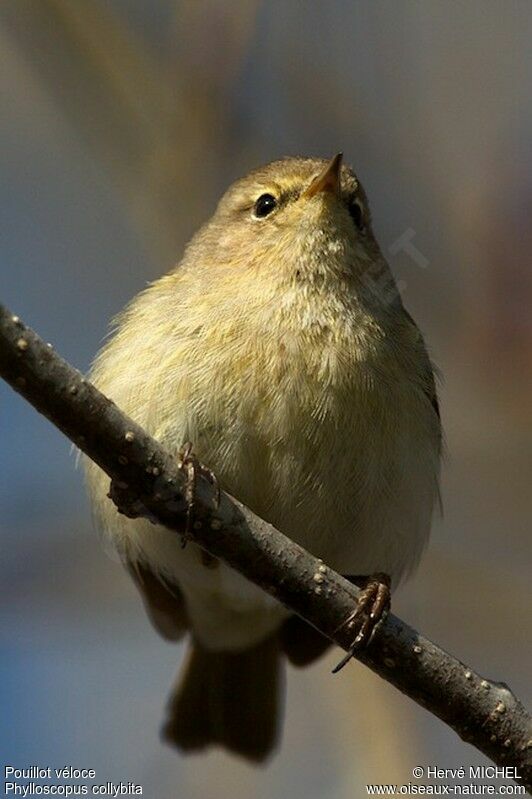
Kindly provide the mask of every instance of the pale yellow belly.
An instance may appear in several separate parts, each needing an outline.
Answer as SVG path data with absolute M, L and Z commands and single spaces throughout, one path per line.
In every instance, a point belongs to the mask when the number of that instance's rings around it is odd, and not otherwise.
M 195 442 L 199 456 L 214 469 L 223 487 L 308 550 L 345 575 L 368 575 L 380 570 L 391 575 L 394 584 L 417 563 L 428 536 L 437 483 L 437 451 L 422 415 L 429 413 L 427 402 L 413 396 L 410 408 L 403 398 L 391 397 L 371 411 L 364 403 L 344 416 L 315 418 L 312 412 L 301 405 L 301 398 L 294 394 L 274 410 L 263 406 L 255 417 L 236 411 L 230 422 L 231 436 L 227 435 L 227 424 L 219 431 L 210 423 L 208 436 L 203 436 L 201 422 L 188 426 L 184 435 Z M 157 557 L 161 568 L 171 568 L 187 595 L 198 633 L 208 645 L 233 646 L 248 645 L 274 629 L 286 614 L 276 603 L 227 567 L 206 571 L 192 546 L 185 554 L 173 548 L 162 553 L 159 542 L 150 552 L 150 558 Z M 404 412 L 398 419 L 392 412 L 400 402 Z M 381 408 L 391 409 L 388 417 Z
M 374 364 L 369 372 L 359 359 L 349 363 L 353 342 L 327 350 L 314 345 L 279 358 L 272 342 L 263 345 L 243 332 L 241 344 L 218 349 L 178 341 L 170 361 L 155 362 L 142 375 L 120 361 L 120 371 L 102 389 L 176 454 L 184 441 L 191 440 L 199 457 L 215 471 L 222 486 L 261 516 L 344 575 L 366 575 L 380 570 L 391 575 L 394 585 L 416 565 L 429 532 L 438 479 L 438 426 L 430 401 L 408 373 L 386 383 L 380 376 L 388 371 Z M 125 541 L 137 554 L 182 586 L 195 634 L 211 648 L 237 648 L 251 645 L 274 629 L 287 613 L 275 601 L 227 567 L 207 569 L 192 544 L 182 551 L 176 535 L 145 522 L 119 518 L 105 498 L 107 481 L 94 478 L 93 493 L 98 495 L 103 524 L 121 547 Z

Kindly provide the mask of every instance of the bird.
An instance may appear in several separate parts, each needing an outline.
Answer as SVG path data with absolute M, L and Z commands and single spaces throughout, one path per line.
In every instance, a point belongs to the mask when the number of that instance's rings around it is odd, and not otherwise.
M 403 303 L 396 282 L 374 235 L 367 197 L 359 178 L 338 153 L 334 158 L 286 157 L 256 169 L 230 185 L 211 217 L 193 236 L 177 266 L 142 290 L 114 321 L 114 331 L 94 360 L 90 376 L 95 384 L 182 463 L 193 457 L 213 470 L 220 487 L 364 590 L 352 618 L 357 622 L 353 651 L 370 640 L 376 622 L 387 610 L 390 592 L 415 570 L 428 539 L 433 515 L 438 506 L 442 434 L 434 368 L 419 330 Z M 163 637 L 174 642 L 188 635 L 188 653 L 168 703 L 162 737 L 184 753 L 218 746 L 258 764 L 271 756 L 280 741 L 285 661 L 301 667 L 315 661 L 331 643 L 265 592 L 190 541 L 184 549 L 176 533 L 142 518 L 132 519 L 120 515 L 108 497 L 108 477 L 90 460 L 86 465 L 88 488 L 97 522 L 112 541 L 138 589 L 153 625 Z

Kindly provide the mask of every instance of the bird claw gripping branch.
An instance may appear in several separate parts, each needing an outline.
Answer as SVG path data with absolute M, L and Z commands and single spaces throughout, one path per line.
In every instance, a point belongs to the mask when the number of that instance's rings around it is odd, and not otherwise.
M 391 584 L 390 577 L 383 573 L 377 573 L 362 581 L 363 587 L 358 600 L 357 606 L 353 612 L 336 630 L 346 627 L 356 633 L 353 641 L 347 653 L 334 669 L 333 673 L 340 671 L 350 660 L 354 656 L 355 652 L 368 646 L 378 625 L 386 616 L 390 608 L 391 596 L 390 588 Z M 359 582 L 358 578 L 352 582 Z
M 178 468 L 184 471 L 186 479 L 185 488 L 185 498 L 187 505 L 187 516 L 185 532 L 182 537 L 182 548 L 185 548 L 193 526 L 197 483 L 198 476 L 204 476 L 212 486 L 214 490 L 214 505 L 216 509 L 219 507 L 221 495 L 219 482 L 213 471 L 200 462 L 198 458 L 193 454 L 193 446 L 191 442 L 186 442 L 179 454 Z

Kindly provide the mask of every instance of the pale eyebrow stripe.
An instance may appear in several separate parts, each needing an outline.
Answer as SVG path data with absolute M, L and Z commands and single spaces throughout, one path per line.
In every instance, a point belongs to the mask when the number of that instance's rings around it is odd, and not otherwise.
M 260 196 L 264 194 L 271 194 L 279 203 L 279 205 L 283 205 L 291 200 L 297 199 L 300 195 L 303 187 L 300 185 L 285 189 L 283 189 L 278 185 L 271 185 L 257 186 L 254 194 L 246 201 L 243 200 L 234 210 L 238 214 L 249 211 L 254 207 L 255 203 Z

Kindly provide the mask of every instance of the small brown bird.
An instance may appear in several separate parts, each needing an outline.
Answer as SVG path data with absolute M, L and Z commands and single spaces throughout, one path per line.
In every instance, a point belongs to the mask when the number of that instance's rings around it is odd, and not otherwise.
M 358 178 L 337 156 L 329 162 L 308 158 L 286 158 L 256 170 L 230 187 L 210 220 L 192 239 L 179 266 L 138 295 L 116 321 L 116 332 L 97 357 L 91 377 L 99 388 L 179 458 L 186 441 L 192 441 L 196 455 L 213 469 L 222 487 L 336 570 L 367 587 L 357 613 L 357 645 L 367 641 L 376 615 L 387 605 L 389 582 L 393 587 L 416 566 L 427 538 L 438 490 L 441 432 L 433 372 L 421 335 L 403 306 L 388 266 L 373 235 L 367 199 Z M 217 744 L 257 761 L 267 756 L 277 740 L 283 657 L 303 666 L 323 652 L 328 643 L 269 596 L 225 565 L 207 557 L 192 543 L 183 550 L 176 534 L 142 519 L 132 520 L 120 515 L 107 497 L 108 479 L 93 463 L 87 463 L 89 488 L 101 525 L 111 536 L 142 595 L 151 620 L 162 635 L 176 641 L 188 630 L 191 643 L 183 674 L 170 701 L 165 737 L 186 751 Z

